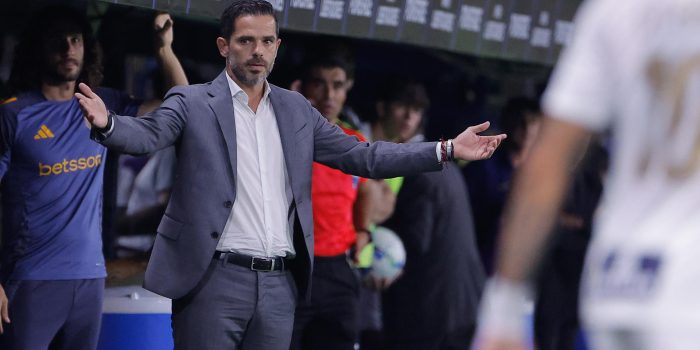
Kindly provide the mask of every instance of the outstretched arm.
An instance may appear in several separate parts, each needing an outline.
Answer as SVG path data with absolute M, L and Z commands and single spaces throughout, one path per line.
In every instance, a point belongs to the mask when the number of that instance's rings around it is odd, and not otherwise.
M 438 158 L 438 153 L 436 147 L 442 147 L 438 142 L 420 142 L 399 144 L 388 142 L 378 141 L 370 143 L 360 142 L 355 138 L 347 135 L 338 127 L 330 123 L 306 101 L 308 110 L 313 116 L 312 121 L 314 137 L 314 160 L 325 165 L 335 168 L 347 173 L 368 178 L 389 178 L 401 176 L 407 176 L 423 172 L 440 170 L 445 159 Z M 477 160 L 489 158 L 507 135 L 502 134 L 493 136 L 481 136 L 477 133 L 487 130 L 489 122 L 468 128 L 453 140 L 455 158 L 466 160 Z
M 91 137 L 111 149 L 130 154 L 147 154 L 172 145 L 183 130 L 186 123 L 185 91 L 188 87 L 176 87 L 169 92 L 162 104 L 157 110 L 137 118 L 109 114 L 102 99 L 96 94 L 85 83 L 79 83 L 79 91 L 75 95 L 78 100 L 84 116 L 93 128 Z

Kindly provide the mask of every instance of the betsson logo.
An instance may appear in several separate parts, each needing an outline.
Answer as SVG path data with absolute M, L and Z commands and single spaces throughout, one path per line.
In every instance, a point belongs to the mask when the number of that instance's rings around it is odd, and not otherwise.
M 39 175 L 42 176 L 59 175 L 63 173 L 68 173 L 97 167 L 102 163 L 101 155 L 97 155 L 93 156 L 67 160 L 65 158 L 63 162 L 59 162 L 52 165 L 39 163 Z

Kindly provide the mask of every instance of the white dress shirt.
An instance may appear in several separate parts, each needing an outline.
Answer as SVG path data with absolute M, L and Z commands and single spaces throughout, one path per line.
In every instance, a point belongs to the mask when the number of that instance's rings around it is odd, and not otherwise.
M 222 235 L 217 247 L 218 251 L 229 251 L 256 256 L 274 257 L 295 255 L 292 238 L 292 232 L 288 217 L 292 199 L 291 188 L 285 162 L 278 126 L 269 96 L 270 88 L 266 81 L 264 95 L 255 113 L 248 105 L 248 95 L 227 75 L 234 109 L 237 157 L 236 198 Z M 224 130 L 224 132 L 234 132 L 234 130 Z

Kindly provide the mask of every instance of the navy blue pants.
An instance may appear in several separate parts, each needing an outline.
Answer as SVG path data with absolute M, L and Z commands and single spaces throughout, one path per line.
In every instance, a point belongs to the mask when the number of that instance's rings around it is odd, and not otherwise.
M 5 325 L 5 333 L 0 336 L 0 349 L 7 350 L 63 349 L 94 350 L 97 346 L 100 328 L 104 287 L 104 279 L 82 279 L 80 280 L 14 280 L 3 285 L 9 300 L 9 315 L 11 323 Z

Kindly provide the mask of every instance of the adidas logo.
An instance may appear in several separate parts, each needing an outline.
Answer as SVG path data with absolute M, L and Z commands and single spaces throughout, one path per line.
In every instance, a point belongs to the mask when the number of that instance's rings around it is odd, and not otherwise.
M 52 138 L 55 136 L 52 132 L 47 126 L 42 124 L 39 130 L 35 136 L 34 137 L 35 140 L 46 139 Z

